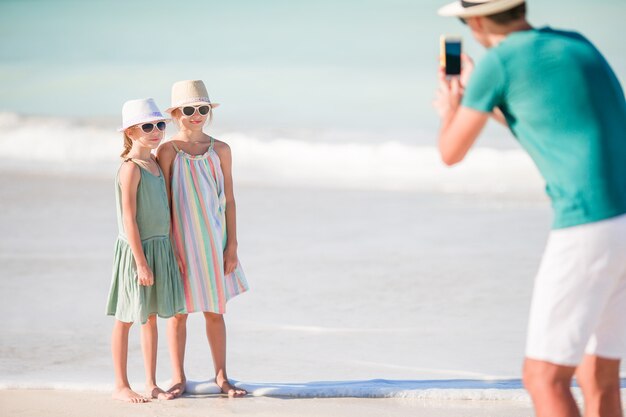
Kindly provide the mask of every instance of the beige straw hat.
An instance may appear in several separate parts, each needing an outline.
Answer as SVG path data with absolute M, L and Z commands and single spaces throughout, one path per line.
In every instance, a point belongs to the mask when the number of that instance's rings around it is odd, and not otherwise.
M 219 103 L 211 103 L 209 98 L 208 93 L 203 81 L 199 80 L 186 80 L 182 81 L 179 81 L 173 84 L 172 88 L 171 105 L 165 112 L 171 113 L 174 109 L 185 106 L 208 105 L 213 108 L 219 106 Z
M 122 125 L 118 130 L 120 133 L 129 127 L 139 124 L 161 121 L 167 121 L 171 120 L 163 115 L 152 98 L 146 98 L 142 99 L 138 99 L 126 101 L 123 105 L 122 112 Z
M 525 0 L 472 0 L 470 1 L 460 0 L 442 7 L 438 11 L 438 15 L 445 16 L 459 17 L 461 18 L 477 16 L 486 16 L 506 11 L 511 9 L 525 2 Z

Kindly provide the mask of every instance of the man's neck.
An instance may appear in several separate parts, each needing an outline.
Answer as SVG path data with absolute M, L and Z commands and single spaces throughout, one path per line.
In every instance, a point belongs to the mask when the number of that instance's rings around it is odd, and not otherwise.
M 488 39 L 491 48 L 496 46 L 512 33 L 534 29 L 526 20 L 520 20 L 522 21 L 512 23 L 506 26 L 502 25 L 490 25 Z

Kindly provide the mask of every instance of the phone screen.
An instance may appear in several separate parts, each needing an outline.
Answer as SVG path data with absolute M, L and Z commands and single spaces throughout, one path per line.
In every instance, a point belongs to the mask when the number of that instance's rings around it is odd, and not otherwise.
M 461 71 L 461 40 L 445 40 L 445 67 L 446 75 L 459 75 Z

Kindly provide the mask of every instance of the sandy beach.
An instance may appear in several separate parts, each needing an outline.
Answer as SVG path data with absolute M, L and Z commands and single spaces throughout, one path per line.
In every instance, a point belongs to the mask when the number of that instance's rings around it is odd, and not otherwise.
M 463 398 L 454 382 L 461 377 L 470 378 L 470 384 L 481 389 L 481 378 L 502 365 L 474 373 L 460 355 L 447 358 L 441 348 L 449 344 L 447 333 L 429 325 L 428 311 L 437 307 L 416 293 L 411 297 L 382 289 L 387 285 L 402 286 L 416 248 L 388 249 L 389 233 L 414 213 L 414 207 L 431 211 L 433 203 L 424 196 L 380 193 L 252 188 L 242 187 L 238 194 L 242 248 L 240 256 L 251 276 L 254 290 L 229 304 L 231 377 L 243 382 L 262 381 L 250 388 L 276 396 L 303 397 L 393 396 L 402 391 L 417 393 L 434 386 L 426 381 L 432 378 L 456 393 L 428 405 L 428 395 L 413 400 L 356 398 L 299 399 L 249 398 L 242 401 L 186 398 L 172 402 L 158 402 L 130 409 L 138 415 L 153 415 L 165 410 L 175 416 L 191 415 L 216 403 L 221 415 L 414 415 L 426 406 L 427 415 L 462 415 L 508 407 L 528 416 L 528 402 L 460 401 L 451 408 L 450 398 Z M 111 388 L 109 339 L 112 321 L 102 313 L 110 277 L 111 246 L 116 233 L 112 179 L 107 178 L 4 170 L 0 176 L 2 213 L 0 250 L 3 266 L 0 310 L 3 336 L 0 346 L 2 374 L 2 415 L 86 415 L 123 415 L 129 406 L 112 401 L 106 391 Z M 199 317 L 190 317 L 187 373 L 192 380 L 201 381 L 210 378 L 209 357 Z M 386 270 L 396 276 L 378 288 L 381 306 L 397 317 L 391 323 L 375 311 L 363 310 L 369 291 L 361 293 L 359 301 L 346 298 L 354 283 L 364 279 L 376 288 L 375 279 Z M 134 387 L 142 387 L 142 368 L 137 327 L 131 335 L 129 371 Z M 371 211 L 396 211 L 400 217 L 381 222 L 381 227 L 363 236 Z M 163 328 L 159 350 L 159 378 L 164 381 L 170 373 Z M 393 267 L 364 261 L 382 250 L 398 258 Z M 455 321 L 461 311 L 439 315 Z M 433 346 L 419 340 L 428 333 Z M 271 305 L 271 297 L 279 297 L 282 303 Z M 338 280 L 334 272 L 339 266 L 343 279 Z M 276 248 L 288 258 L 281 263 Z M 330 386 L 309 381 L 335 381 Z M 290 279 L 291 271 L 298 271 L 298 280 Z M 25 312 L 22 304 L 28 299 L 31 307 Z M 419 305 L 423 313 L 417 314 L 411 304 Z M 381 382 L 366 383 L 374 378 L 387 378 Z M 376 342 L 383 336 L 390 345 Z M 463 353 L 482 351 L 478 346 Z M 356 214 L 365 207 L 365 218 Z M 457 334 L 463 338 L 462 323 Z M 399 381 L 396 389 L 390 379 Z M 314 302 L 326 297 L 327 303 Z M 414 238 L 406 234 L 407 244 Z
M 238 401 L 211 395 L 192 395 L 172 402 L 156 401 L 146 405 L 131 405 L 112 401 L 109 338 L 112 321 L 102 313 L 110 275 L 112 243 L 116 233 L 112 179 L 100 176 L 29 173 L 5 168 L 1 174 L 0 256 L 3 266 L 0 296 L 1 338 L 0 343 L 0 414 L 8 416 L 89 416 L 148 415 L 194 416 L 206 411 L 216 416 L 532 416 L 532 408 L 519 380 L 530 280 L 539 257 L 549 218 L 544 201 L 528 202 L 490 197 L 479 199 L 406 193 L 249 187 L 238 188 L 241 258 L 251 278 L 252 291 L 229 304 L 229 374 L 255 395 Z M 188 378 L 197 382 L 211 378 L 210 359 L 199 317 L 190 317 L 187 359 Z M 143 373 L 137 327 L 131 332 L 129 374 L 134 387 L 141 389 Z M 158 379 L 165 382 L 170 373 L 162 319 Z M 370 224 L 378 212 L 390 214 L 379 219 L 374 229 Z
M 53 391 L 6 390 L 0 392 L 0 413 L 5 416 L 35 417 L 39 416 L 60 417 L 104 417 L 132 415 L 138 417 L 149 417 L 165 415 L 172 417 L 189 417 L 203 414 L 212 416 L 271 417 L 294 416 L 311 417 L 336 416 L 383 417 L 387 416 L 404 417 L 498 416 L 515 417 L 529 417 L 534 414 L 529 407 L 499 402 L 482 401 L 462 402 L 439 402 L 413 401 L 397 399 L 289 399 L 258 397 L 235 399 L 211 396 L 204 397 L 200 396 L 180 398 L 174 401 L 156 401 L 146 404 L 134 405 L 113 401 L 108 394 L 85 392 Z

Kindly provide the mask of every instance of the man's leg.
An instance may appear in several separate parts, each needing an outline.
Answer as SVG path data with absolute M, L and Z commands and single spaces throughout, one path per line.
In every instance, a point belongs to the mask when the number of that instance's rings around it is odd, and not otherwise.
M 523 372 L 523 379 L 524 385 L 530 394 L 534 405 L 537 417 L 580 417 L 580 413 L 574 399 L 570 388 L 572 379 L 576 368 L 574 367 L 558 365 L 548 362 L 526 358 L 524 363 Z
M 583 361 L 576 371 L 576 379 L 583 392 L 585 403 L 585 417 L 623 417 L 620 394 L 620 380 L 619 376 L 620 360 L 603 358 L 598 356 L 590 355 L 585 355 Z
M 597 360 L 597 356 L 619 358 L 626 352 L 626 329 L 622 323 L 626 314 L 626 267 L 623 254 L 626 250 L 626 215 L 610 219 L 552 231 L 535 282 L 530 315 L 526 352 L 527 359 L 524 366 L 524 382 L 535 404 L 538 416 L 579 416 L 570 391 L 570 385 L 576 366 L 581 365 L 577 378 L 582 388 L 587 405 L 585 416 L 601 415 L 614 417 L 604 407 L 619 408 L 618 373 L 619 361 Z M 589 355 L 596 355 L 596 360 L 583 360 L 585 352 Z

